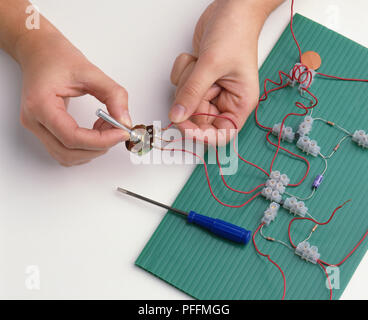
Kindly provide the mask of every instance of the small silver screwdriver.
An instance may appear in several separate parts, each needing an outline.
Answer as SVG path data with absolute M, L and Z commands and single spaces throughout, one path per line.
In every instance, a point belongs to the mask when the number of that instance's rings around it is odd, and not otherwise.
M 138 139 L 140 138 L 136 136 L 135 132 L 126 126 L 122 124 L 115 119 L 111 116 L 101 109 L 98 109 L 96 112 L 96 116 L 100 118 L 109 123 L 116 128 L 124 130 L 130 133 L 131 139 L 131 140 L 136 141 L 140 140 Z

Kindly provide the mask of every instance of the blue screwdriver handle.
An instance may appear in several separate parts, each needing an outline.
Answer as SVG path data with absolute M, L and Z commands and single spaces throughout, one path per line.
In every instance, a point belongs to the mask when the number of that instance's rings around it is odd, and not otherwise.
M 193 211 L 190 211 L 186 220 L 190 223 L 200 226 L 214 234 L 226 239 L 239 243 L 243 244 L 247 244 L 250 240 L 251 236 L 251 232 L 243 228 L 227 222 L 219 219 L 215 219 L 210 217 L 199 214 Z

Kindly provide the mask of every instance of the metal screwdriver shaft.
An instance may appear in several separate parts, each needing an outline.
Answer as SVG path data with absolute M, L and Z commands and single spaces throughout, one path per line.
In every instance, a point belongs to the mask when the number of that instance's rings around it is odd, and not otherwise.
M 247 244 L 250 240 L 251 236 L 251 232 L 243 228 L 219 219 L 217 219 L 199 214 L 194 211 L 186 212 L 166 205 L 156 201 L 135 193 L 122 188 L 117 188 L 117 191 L 136 198 L 161 207 L 186 217 L 188 223 L 194 224 L 203 228 L 207 230 L 216 235 L 228 240 L 243 244 Z
M 161 207 L 179 214 L 182 215 L 187 216 L 190 214 L 187 212 L 185 212 L 181 210 L 176 209 L 161 203 L 151 199 L 145 197 L 141 195 L 139 195 L 135 193 L 119 187 L 116 189 L 120 192 L 125 194 L 136 198 L 147 202 Z
M 113 118 L 108 114 L 101 109 L 98 109 L 96 112 L 96 116 L 111 124 L 111 125 L 115 127 L 126 131 L 130 133 L 132 133 L 132 130 L 119 122 Z
M 116 128 L 124 130 L 130 133 L 130 139 L 133 141 L 138 141 L 142 139 L 138 136 L 137 135 L 135 131 L 122 124 L 108 114 L 104 111 L 102 109 L 98 109 L 96 112 L 96 116 L 100 118 L 109 123 Z

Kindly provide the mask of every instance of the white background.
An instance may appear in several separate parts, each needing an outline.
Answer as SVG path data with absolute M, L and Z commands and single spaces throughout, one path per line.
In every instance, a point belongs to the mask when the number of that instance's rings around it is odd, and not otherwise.
M 190 297 L 135 266 L 134 262 L 160 221 L 165 211 L 119 195 L 113 190 L 119 185 L 171 204 L 193 170 L 193 166 L 176 165 L 168 166 L 137 166 L 132 164 L 128 154 L 122 145 L 115 147 L 110 153 L 88 165 L 72 168 L 63 168 L 51 159 L 39 141 L 18 124 L 21 84 L 21 73 L 17 65 L 4 52 L 0 52 L 0 145 L 1 149 L 0 166 L 0 298 L 51 299 L 81 298 L 124 299 L 186 299 Z M 139 1 L 97 0 L 36 0 L 38 7 L 89 59 L 129 91 L 131 112 L 134 123 L 147 123 L 161 119 L 165 124 L 173 92 L 169 79 L 172 64 L 178 53 L 191 50 L 191 38 L 196 21 L 210 0 L 143 0 Z M 320 0 L 296 0 L 296 11 L 339 32 L 368 47 L 366 13 L 368 9 L 368 1 Z M 260 64 L 262 63 L 289 21 L 290 0 L 268 18 L 260 39 Z M 343 296 L 346 299 L 368 299 L 368 260 L 365 256 Z M 83 126 L 91 126 L 95 119 L 94 113 L 100 103 L 89 97 L 83 97 L 71 101 L 70 111 Z M 25 269 L 30 265 L 37 265 L 40 271 L 41 289 L 34 291 L 27 290 Z M 321 282 L 325 280 L 321 271 Z

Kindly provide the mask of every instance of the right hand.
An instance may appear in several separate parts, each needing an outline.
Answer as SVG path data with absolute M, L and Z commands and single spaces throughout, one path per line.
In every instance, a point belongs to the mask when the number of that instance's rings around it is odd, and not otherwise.
M 225 144 L 234 136 L 234 124 L 240 130 L 257 104 L 259 97 L 258 59 L 258 37 L 265 20 L 274 8 L 283 0 L 215 0 L 203 13 L 196 27 L 193 39 L 193 54 L 181 54 L 175 61 L 171 76 L 172 83 L 177 87 L 175 100 L 169 114 L 170 119 L 186 136 L 204 138 L 213 143 Z M 198 116 L 192 117 L 192 113 L 204 113 L 222 116 L 217 118 L 213 116 Z
M 67 112 L 67 104 L 70 97 L 78 97 L 86 94 L 90 94 L 106 105 L 110 114 L 126 126 L 131 127 L 131 121 L 128 110 L 128 95 L 126 90 L 106 75 L 102 71 L 92 64 L 66 39 L 58 31 L 41 36 L 36 33 L 30 32 L 17 43 L 17 59 L 21 66 L 23 73 L 23 84 L 21 108 L 21 123 L 38 137 L 51 155 L 63 166 L 72 166 L 86 163 L 93 159 L 106 153 L 108 149 L 122 141 L 129 139 L 129 134 L 122 130 L 116 129 L 99 118 L 91 129 L 80 128 L 77 123 Z

